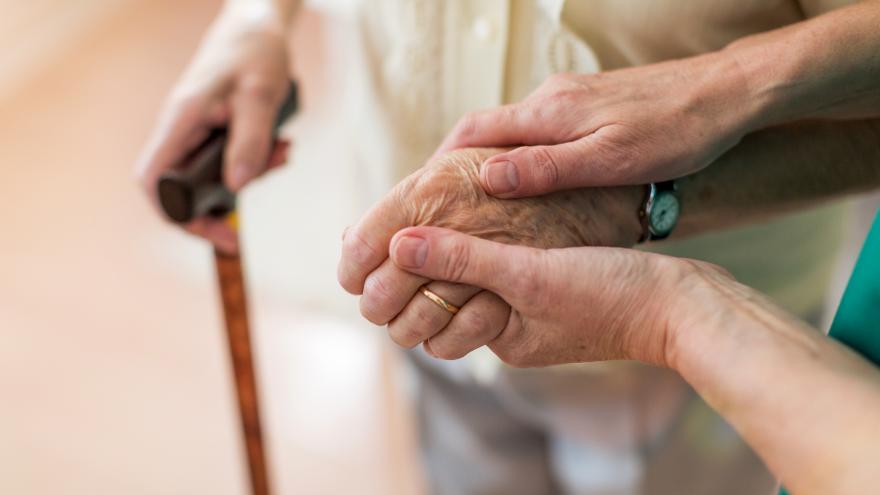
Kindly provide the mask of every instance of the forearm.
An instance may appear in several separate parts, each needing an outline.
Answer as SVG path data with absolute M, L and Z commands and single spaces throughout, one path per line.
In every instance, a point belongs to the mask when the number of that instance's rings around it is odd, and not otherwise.
M 738 430 L 793 493 L 808 494 L 869 493 L 880 480 L 880 472 L 873 461 L 880 458 L 880 372 L 855 353 L 787 315 L 757 293 L 726 278 L 707 275 L 691 285 L 697 288 L 682 299 L 680 317 L 676 318 L 667 361 L 723 416 Z
M 682 203 L 682 214 L 671 238 L 678 239 L 761 221 L 787 213 L 801 210 L 849 195 L 880 189 L 880 120 L 858 121 L 816 121 L 791 124 L 758 132 L 745 137 L 740 143 L 705 169 L 677 181 Z M 635 242 L 642 232 L 637 214 L 645 196 L 644 187 L 624 186 L 611 188 L 584 188 L 547 196 L 578 217 L 586 216 L 594 222 L 583 225 L 586 231 L 595 230 L 596 201 L 621 201 L 621 206 L 608 211 L 621 233 L 614 238 Z M 609 245 L 600 241 L 584 245 Z M 610 245 L 629 245 L 619 241 Z
M 679 180 L 683 209 L 679 225 L 674 235 L 680 237 L 762 220 L 770 216 L 808 207 L 841 196 L 880 188 L 880 120 L 866 121 L 820 121 L 800 123 L 761 131 L 748 136 L 709 167 L 691 176 Z
M 780 29 L 747 37 L 735 42 L 722 51 L 737 61 L 751 99 L 756 105 L 750 107 L 753 129 L 809 118 L 826 117 L 849 118 L 864 118 L 880 116 L 880 7 L 879 1 L 867 1 Z

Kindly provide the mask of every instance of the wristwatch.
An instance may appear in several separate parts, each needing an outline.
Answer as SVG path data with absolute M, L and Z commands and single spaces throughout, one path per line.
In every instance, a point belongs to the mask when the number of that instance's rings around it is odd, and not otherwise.
M 639 213 L 639 215 L 643 230 L 639 243 L 649 241 L 665 239 L 671 234 L 677 223 L 681 212 L 681 204 L 675 181 L 666 181 L 658 183 L 652 183 L 647 186 L 646 198 Z

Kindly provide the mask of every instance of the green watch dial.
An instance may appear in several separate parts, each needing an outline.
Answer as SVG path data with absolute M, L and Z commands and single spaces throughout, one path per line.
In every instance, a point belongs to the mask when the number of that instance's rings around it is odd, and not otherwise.
M 654 235 L 667 235 L 673 230 L 677 223 L 680 213 L 680 206 L 678 198 L 671 192 L 664 191 L 657 194 L 653 202 L 650 213 L 650 229 Z

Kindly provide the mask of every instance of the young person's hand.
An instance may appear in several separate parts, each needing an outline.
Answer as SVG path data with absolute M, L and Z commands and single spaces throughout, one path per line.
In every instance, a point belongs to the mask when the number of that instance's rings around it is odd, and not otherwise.
M 455 126 L 439 149 L 438 153 L 462 147 L 521 146 L 490 158 L 482 165 L 481 182 L 488 193 L 503 198 L 534 196 L 557 190 L 581 187 L 639 184 L 684 176 L 705 167 L 737 143 L 748 130 L 757 110 L 745 90 L 746 86 L 735 61 L 723 51 L 692 58 L 594 74 L 559 74 L 552 76 L 522 102 L 468 114 Z
M 880 59 L 876 55 L 880 40 L 880 9 L 872 2 L 859 2 L 803 22 L 737 40 L 719 51 L 682 59 L 595 74 L 559 74 L 552 76 L 522 102 L 468 114 L 455 126 L 437 152 L 466 147 L 520 147 L 490 158 L 481 169 L 481 182 L 488 193 L 505 198 L 532 196 L 577 187 L 640 184 L 678 178 L 705 168 L 747 134 L 781 124 L 814 119 L 875 119 L 880 117 Z
M 203 41 L 199 51 L 167 99 L 151 138 L 142 153 L 137 168 L 141 183 L 151 200 L 156 203 L 156 183 L 162 173 L 178 165 L 184 157 L 204 140 L 213 128 L 228 126 L 231 133 L 225 150 L 224 181 L 231 190 L 238 191 L 248 182 L 268 170 L 285 162 L 289 143 L 273 140 L 273 124 L 280 106 L 289 88 L 289 66 L 286 33 L 283 24 L 267 11 L 234 9 L 220 15 Z M 236 236 L 222 220 L 198 218 L 185 227 L 191 232 L 208 239 L 222 250 L 232 252 L 237 250 Z

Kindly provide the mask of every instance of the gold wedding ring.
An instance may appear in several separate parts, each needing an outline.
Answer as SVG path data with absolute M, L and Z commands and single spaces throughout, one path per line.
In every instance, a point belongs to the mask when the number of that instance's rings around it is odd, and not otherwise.
M 454 315 L 459 312 L 460 308 L 456 306 L 449 302 L 430 290 L 426 286 L 422 286 L 420 290 L 422 294 L 432 301 L 438 306 L 445 310 Z

